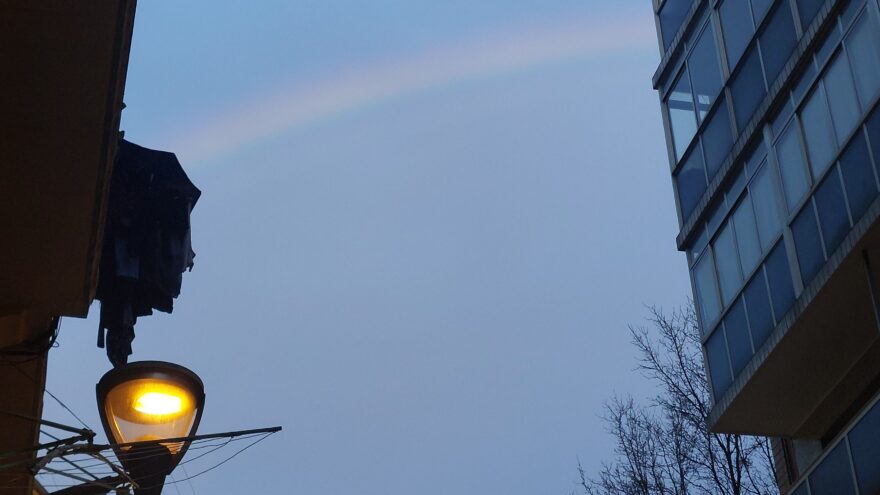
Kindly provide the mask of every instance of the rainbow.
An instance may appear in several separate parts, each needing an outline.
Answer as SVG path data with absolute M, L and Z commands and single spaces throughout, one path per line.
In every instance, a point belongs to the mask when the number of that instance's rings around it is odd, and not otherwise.
M 350 68 L 306 83 L 299 82 L 273 92 L 259 95 L 243 103 L 222 110 L 208 121 L 195 123 L 167 140 L 178 155 L 188 164 L 198 165 L 239 149 L 347 112 L 408 95 L 471 80 L 531 69 L 549 63 L 610 55 L 628 50 L 649 48 L 657 44 L 653 30 L 642 19 L 629 17 L 601 23 L 594 20 L 577 20 L 494 33 L 475 39 L 456 41 L 440 48 L 397 59 Z

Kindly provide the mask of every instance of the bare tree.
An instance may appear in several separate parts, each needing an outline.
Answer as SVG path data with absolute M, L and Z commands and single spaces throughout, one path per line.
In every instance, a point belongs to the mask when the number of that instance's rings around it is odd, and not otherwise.
M 652 307 L 648 327 L 630 327 L 632 342 L 639 354 L 638 369 L 646 378 L 658 385 L 658 394 L 645 404 L 639 404 L 631 397 L 614 397 L 606 403 L 603 419 L 616 444 L 613 457 L 603 464 L 596 477 L 588 476 L 579 462 L 579 490 L 588 495 L 778 495 L 770 443 L 767 438 L 709 433 L 707 419 L 711 408 L 710 393 L 703 365 L 699 331 L 693 307 L 667 315 Z

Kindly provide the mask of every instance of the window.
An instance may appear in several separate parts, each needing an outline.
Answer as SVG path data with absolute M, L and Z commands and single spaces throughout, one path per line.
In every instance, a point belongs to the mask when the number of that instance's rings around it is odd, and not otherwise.
M 708 234 L 705 225 L 700 228 L 694 238 L 693 243 L 690 249 L 691 260 L 695 260 L 707 245 L 708 243 Z
M 713 178 L 727 156 L 733 144 L 729 118 L 729 114 L 726 103 L 722 98 L 714 114 L 710 119 L 703 133 L 703 149 L 705 154 L 707 177 Z
M 733 376 L 737 376 L 745 367 L 751 359 L 753 355 L 753 351 L 746 318 L 745 308 L 741 298 L 739 298 L 728 313 L 724 320 L 724 328 L 727 339 L 729 353 Z
M 707 227 L 710 234 L 714 234 L 725 218 L 727 212 L 726 205 L 722 197 L 718 202 L 712 205 L 710 214 L 707 223 Z
M 810 164 L 814 177 L 818 177 L 826 169 L 834 155 L 837 147 L 835 141 L 830 118 L 825 98 L 825 93 L 823 85 L 819 83 L 804 105 L 801 115 L 807 149 L 810 159 Z
M 780 242 L 774 249 L 768 257 L 765 266 L 772 304 L 773 310 L 778 324 L 787 312 L 794 300 L 794 294 L 793 283 L 784 244 Z
M 831 64 L 824 78 L 830 107 L 838 142 L 843 142 L 857 124 L 861 115 L 861 111 L 856 96 L 850 68 L 846 58 L 841 51 Z
M 826 252 L 830 255 L 839 245 L 849 230 L 850 224 L 839 177 L 836 170 L 831 171 L 827 177 L 817 189 L 814 196 L 820 225 L 825 243 Z
M 713 244 L 714 252 L 722 298 L 725 305 L 729 303 L 740 288 L 742 281 L 742 277 L 735 245 L 733 231 L 729 222 L 719 233 Z
M 808 285 L 824 263 L 824 256 L 820 240 L 819 233 L 812 202 L 808 202 L 792 224 L 792 229 L 800 270 L 804 285 Z
M 838 47 L 842 34 L 837 23 L 833 23 L 831 30 L 825 35 L 825 38 L 816 52 L 816 60 L 819 66 L 821 66 L 828 60 Z
M 850 22 L 853 18 L 861 9 L 864 4 L 865 0 L 854 0 L 849 2 L 844 8 L 840 15 L 840 23 L 844 28 L 848 26 Z
M 711 105 L 721 88 L 722 82 L 719 64 L 717 58 L 717 54 L 712 24 L 710 22 L 701 35 L 688 59 L 688 66 L 691 73 L 693 89 L 698 112 L 698 116 L 701 121 L 710 109 Z
M 811 62 L 805 66 L 802 74 L 799 75 L 797 81 L 793 87 L 792 96 L 796 102 L 802 98 L 810 87 L 817 73 L 817 67 Z
M 747 124 L 766 94 L 762 70 L 756 44 L 749 51 L 739 71 L 733 79 L 730 86 L 731 93 L 738 130 L 742 130 Z
M 798 204 L 808 189 L 808 179 L 803 157 L 799 131 L 795 121 L 786 129 L 777 144 L 776 150 L 785 196 L 789 211 L 793 210 Z
M 794 111 L 794 106 L 792 98 L 787 98 L 781 107 L 777 110 L 775 115 L 773 116 L 770 124 L 773 136 L 779 136 L 782 130 L 790 119 Z
M 715 281 L 714 268 L 711 252 L 706 251 L 700 260 L 695 266 L 694 271 L 694 283 L 698 298 L 704 331 L 708 330 L 710 326 L 716 319 L 720 310 L 720 306 L 718 298 L 718 293 Z
M 856 86 L 863 110 L 867 110 L 869 105 L 872 101 L 880 88 L 880 38 L 875 24 L 872 18 L 866 13 L 857 22 L 845 41 L 855 77 Z
M 711 383 L 716 402 L 726 391 L 732 382 L 732 378 L 723 328 L 719 327 L 717 331 L 712 335 L 706 343 L 706 351 Z
M 875 405 L 858 423 L 848 435 L 859 491 L 863 494 L 880 493 L 880 472 L 877 468 L 880 463 L 880 405 Z
M 809 483 L 812 495 L 844 495 L 856 493 L 853 485 L 851 468 L 845 439 L 839 443 L 821 462 L 809 476 Z
M 747 173 L 745 165 L 744 163 L 743 166 L 737 174 L 734 180 L 729 185 L 725 194 L 726 199 L 728 204 L 733 205 L 744 190 L 746 185 L 747 179 L 746 175 Z
M 748 319 L 751 329 L 751 334 L 754 342 L 754 346 L 756 350 L 764 343 L 772 330 L 774 326 L 766 284 L 763 271 L 759 270 L 755 276 L 746 287 L 744 291 L 745 302 L 747 309 Z
M 750 274 L 756 267 L 762 253 L 757 230 L 753 206 L 750 197 L 746 196 L 733 213 L 732 219 L 736 233 L 737 245 L 744 275 Z
M 766 77 L 769 85 L 773 84 L 787 61 L 795 46 L 797 41 L 791 9 L 788 2 L 779 2 L 779 6 L 771 16 L 763 33 L 759 36 Z
M 807 484 L 808 483 L 804 482 L 793 492 L 792 491 L 791 495 L 809 495 L 808 490 Z
M 742 55 L 754 32 L 754 28 L 752 21 L 748 3 L 741 0 L 726 0 L 719 9 L 729 69 L 733 69 Z
M 840 158 L 840 164 L 845 188 L 849 202 L 853 222 L 858 222 L 871 203 L 877 196 L 878 190 L 870 158 L 866 141 L 863 134 L 859 133 L 842 154 Z
M 868 118 L 866 121 L 866 127 L 871 148 L 874 152 L 874 156 L 880 158 L 880 110 L 875 110 Z
M 707 187 L 707 183 L 701 151 L 698 146 L 690 154 L 686 161 L 682 166 L 676 178 L 680 205 L 682 213 L 683 220 L 686 221 L 694 210 Z
M 803 29 L 806 30 L 818 12 L 825 0 L 797 0 L 796 3 L 798 7 L 799 15 Z
M 746 159 L 746 167 L 750 175 L 757 171 L 767 155 L 767 149 L 764 145 L 764 140 L 758 140 L 752 147 L 752 149 L 748 151 L 748 156 Z
M 693 0 L 667 0 L 660 10 L 659 14 L 661 29 L 664 45 L 664 49 L 668 49 L 681 26 L 691 7 Z
M 774 0 L 751 0 L 752 8 L 755 20 L 755 24 L 758 25 L 764 17 L 772 4 Z
M 781 214 L 777 191 L 771 169 L 768 165 L 763 165 L 757 172 L 749 187 L 751 198 L 753 202 L 762 251 L 766 251 L 775 241 L 778 234 L 781 229 Z
M 679 77 L 669 97 L 667 104 L 677 159 L 681 158 L 684 152 L 696 133 L 697 125 L 694 111 L 694 107 L 689 80 L 689 75 L 686 68 Z

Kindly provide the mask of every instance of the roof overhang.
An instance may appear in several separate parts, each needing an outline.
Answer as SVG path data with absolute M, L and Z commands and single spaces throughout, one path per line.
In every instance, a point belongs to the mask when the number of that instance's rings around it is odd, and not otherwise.
M 33 309 L 55 315 L 85 316 L 94 294 L 110 175 L 116 147 L 136 0 L 55 0 L 35 2 L 31 0 L 0 0 L 0 58 L 3 62 L 3 76 L 0 80 L 0 199 L 0 298 L 0 314 Z

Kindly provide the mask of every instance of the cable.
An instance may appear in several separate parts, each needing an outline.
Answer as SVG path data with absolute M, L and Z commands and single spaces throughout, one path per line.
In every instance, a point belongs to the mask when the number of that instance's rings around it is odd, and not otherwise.
M 196 495 L 196 493 L 190 477 L 185 466 L 181 466 L 184 472 L 185 477 L 186 476 L 185 480 L 186 480 L 192 494 L 192 495 Z
M 84 428 L 91 430 L 93 429 L 85 423 L 75 412 L 43 385 L 42 387 L 42 391 L 49 395 L 53 399 L 64 409 L 70 413 Z M 15 368 L 18 372 L 29 380 L 34 384 L 38 386 L 40 385 L 35 378 L 32 377 L 20 368 L 19 368 L 18 364 L 10 360 L 4 356 L 0 356 L 3 361 Z
M 244 447 L 222 461 L 212 466 L 211 467 L 186 478 L 169 483 L 165 483 L 165 485 L 190 480 L 207 473 L 223 465 L 245 451 L 269 437 L 273 433 L 267 433 L 267 434 Z M 154 488 L 152 487 L 143 487 L 146 488 Z

